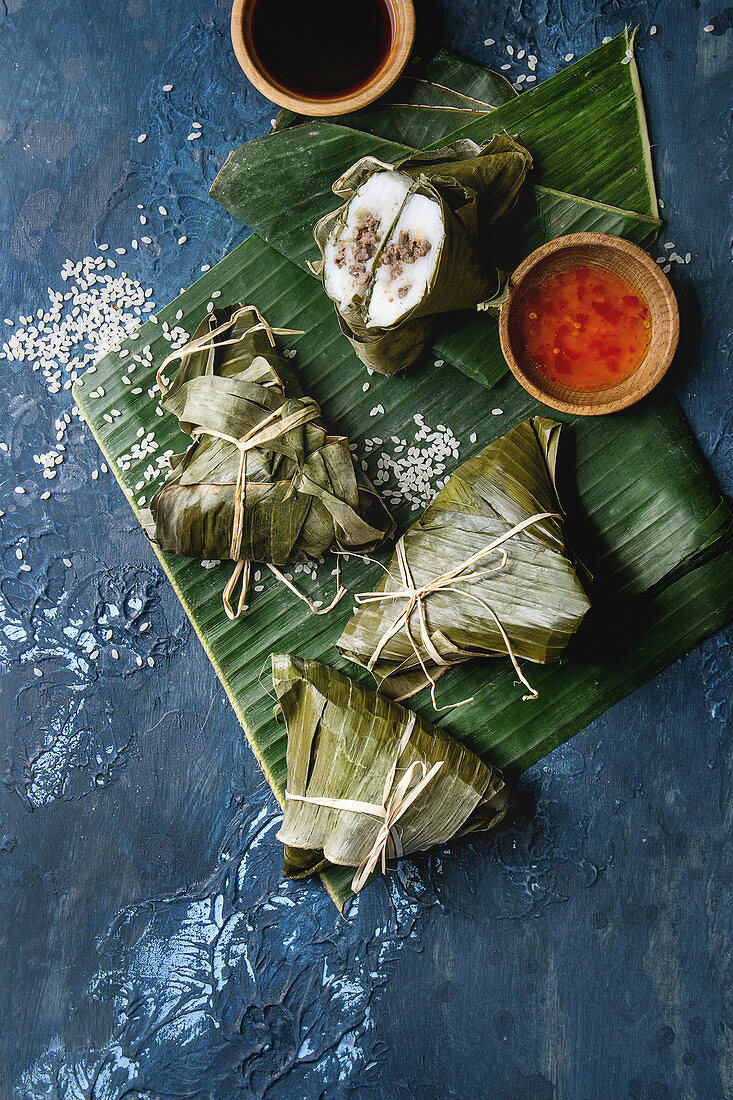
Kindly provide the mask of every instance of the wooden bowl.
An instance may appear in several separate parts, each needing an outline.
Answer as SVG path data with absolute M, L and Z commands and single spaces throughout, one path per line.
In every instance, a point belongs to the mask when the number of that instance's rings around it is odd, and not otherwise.
M 254 0 L 234 0 L 231 18 L 231 34 L 234 51 L 240 65 L 250 82 L 271 101 L 298 114 L 321 117 L 342 115 L 365 107 L 380 97 L 394 84 L 405 68 L 413 46 L 415 34 L 415 12 L 412 0 L 385 0 L 391 15 L 393 31 L 391 48 L 379 67 L 366 82 L 347 94 L 326 98 L 312 98 L 297 93 L 280 83 L 275 76 L 264 68 L 257 56 L 252 39 L 252 21 Z
M 595 232 L 586 232 L 560 237 L 540 247 L 519 265 L 510 278 L 510 293 L 500 311 L 499 328 L 502 352 L 511 371 L 524 388 L 538 400 L 559 411 L 587 415 L 599 415 L 617 411 L 632 405 L 650 392 L 666 373 L 673 359 L 679 336 L 679 319 L 677 303 L 670 284 L 658 265 L 639 247 L 623 239 Z M 545 377 L 528 357 L 522 336 L 522 319 L 528 295 L 544 280 L 562 270 L 582 263 L 595 263 L 611 270 L 626 279 L 640 291 L 649 306 L 651 321 L 651 335 L 647 354 L 634 374 L 614 387 L 594 392 L 575 391 Z

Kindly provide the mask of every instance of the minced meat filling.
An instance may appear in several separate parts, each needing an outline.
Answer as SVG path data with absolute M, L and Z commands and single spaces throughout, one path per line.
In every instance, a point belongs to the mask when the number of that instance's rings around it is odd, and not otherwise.
M 355 285 L 359 286 L 368 281 L 369 275 L 367 265 L 374 255 L 379 241 L 378 232 L 382 221 L 371 214 L 367 214 L 362 224 L 356 232 L 351 250 L 352 256 L 349 266 L 349 273 L 354 279 Z M 345 245 L 342 245 L 334 260 L 337 267 L 342 268 L 346 262 Z
M 401 230 L 397 242 L 387 246 L 381 258 L 381 262 L 389 267 L 390 278 L 395 278 L 402 274 L 404 264 L 411 264 L 428 253 L 432 247 L 429 241 L 413 239 L 407 230 Z

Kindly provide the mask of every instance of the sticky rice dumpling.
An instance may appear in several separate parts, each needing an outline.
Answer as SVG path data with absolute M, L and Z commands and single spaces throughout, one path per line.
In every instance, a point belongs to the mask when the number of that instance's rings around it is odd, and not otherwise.
M 275 346 L 274 331 L 252 306 L 233 306 L 208 314 L 190 344 L 175 354 L 181 363 L 169 389 L 161 376 L 164 395 L 160 404 L 179 419 L 181 428 L 194 439 L 189 449 L 171 459 L 171 472 L 150 503 L 151 535 L 163 550 L 201 559 L 229 559 L 238 563 L 238 575 L 244 573 L 243 594 L 252 560 L 278 566 L 318 558 L 330 549 L 359 550 L 376 547 L 392 530 L 392 520 L 378 495 L 353 462 L 347 437 L 327 433 L 317 402 L 303 394 L 288 363 Z M 225 610 L 232 611 L 226 593 Z
M 430 683 L 434 695 L 435 681 L 451 665 L 481 656 L 508 655 L 531 696 L 536 694 L 522 674 L 519 660 L 546 663 L 560 657 L 591 606 L 566 545 L 562 515 L 555 485 L 555 470 L 561 425 L 537 416 L 520 424 L 457 468 L 418 522 L 401 537 L 386 573 L 373 592 L 356 595 L 358 608 L 337 643 L 341 654 L 372 671 L 381 690 L 396 699 L 407 698 Z
M 387 327 L 398 322 L 419 303 L 433 275 L 445 234 L 444 218 L 439 201 L 427 195 L 411 193 L 412 180 L 400 172 L 377 171 L 360 186 L 347 208 L 343 225 L 325 241 L 324 284 L 329 295 L 346 315 L 366 295 L 364 321 L 366 328 Z
M 272 654 L 273 684 L 287 728 L 287 781 L 283 823 L 278 836 L 285 846 L 285 876 L 302 879 L 330 864 L 357 868 L 352 887 L 357 892 L 372 872 L 389 858 L 448 843 L 451 839 L 492 828 L 504 818 L 509 802 L 509 791 L 500 773 L 441 730 L 384 696 L 362 687 L 323 663 L 288 655 Z
M 375 172 L 360 185 L 343 213 L 343 217 L 335 231 L 326 238 L 324 249 L 324 283 L 328 294 L 341 310 L 348 310 L 353 299 L 363 294 L 371 278 L 379 249 L 384 242 L 384 237 L 400 211 L 412 183 L 409 177 L 397 172 L 385 170 Z
M 347 199 L 342 207 L 323 218 L 314 230 L 322 255 L 322 277 L 325 290 L 336 306 L 340 327 L 366 366 L 389 375 L 411 364 L 431 337 L 435 317 L 447 311 L 472 307 L 498 293 L 501 275 L 490 265 L 487 228 L 512 205 L 532 162 L 527 150 L 507 135 L 495 135 L 484 147 L 466 138 L 435 152 L 416 154 L 390 166 L 369 156 L 356 163 L 333 186 L 334 192 Z

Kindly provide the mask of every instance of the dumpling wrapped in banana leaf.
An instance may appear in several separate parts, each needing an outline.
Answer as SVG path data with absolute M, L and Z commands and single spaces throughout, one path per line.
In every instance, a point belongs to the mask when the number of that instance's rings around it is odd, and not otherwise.
M 538 416 L 523 422 L 457 468 L 420 519 L 399 540 L 388 569 L 374 592 L 357 595 L 358 608 L 337 643 L 341 654 L 372 671 L 381 690 L 396 699 L 406 699 L 430 683 L 435 704 L 435 680 L 452 665 L 475 657 L 508 654 L 530 697 L 537 696 L 520 670 L 519 658 L 544 664 L 560 657 L 591 605 L 566 546 L 561 510 L 554 482 L 561 424 Z
M 415 154 L 390 166 L 369 156 L 358 161 L 332 186 L 335 193 L 347 199 L 343 206 L 321 219 L 313 230 L 323 258 L 321 272 L 325 291 L 334 302 L 342 332 L 348 337 L 360 359 L 371 369 L 390 376 L 414 362 L 431 339 L 435 316 L 448 311 L 472 307 L 495 296 L 501 288 L 501 274 L 487 263 L 486 229 L 513 204 L 532 161 L 528 151 L 509 135 L 497 134 L 483 147 L 465 138 L 437 151 Z
M 167 390 L 163 374 L 169 361 L 161 367 L 162 406 L 178 418 L 181 428 L 195 440 L 185 453 L 172 457 L 170 475 L 150 502 L 152 536 L 163 550 L 201 559 L 231 559 L 238 563 L 224 594 L 227 613 L 234 618 L 230 598 L 240 575 L 244 573 L 239 611 L 246 592 L 250 562 L 259 561 L 275 567 L 317 558 L 332 548 L 365 551 L 376 546 L 392 531 L 392 519 L 374 489 L 354 465 L 347 437 L 327 434 L 317 402 L 303 394 L 288 364 L 275 345 L 273 330 L 253 306 L 230 306 L 207 315 L 190 343 L 168 359 L 181 359 L 174 381 Z
M 284 870 L 287 877 L 303 878 L 331 864 L 357 868 L 352 886 L 356 893 L 381 862 L 384 871 L 386 859 L 448 843 L 451 839 L 492 828 L 504 818 L 511 796 L 501 774 L 437 727 L 380 694 L 363 687 L 320 662 L 282 654 L 272 654 L 273 683 L 287 728 L 287 782 L 283 823 L 278 836 L 285 846 Z

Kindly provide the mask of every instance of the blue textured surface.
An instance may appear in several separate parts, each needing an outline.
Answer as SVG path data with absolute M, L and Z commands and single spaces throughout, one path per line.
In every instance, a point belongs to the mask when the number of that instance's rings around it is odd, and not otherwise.
M 365 892 L 343 921 L 320 886 L 282 884 L 276 808 L 212 670 L 109 472 L 91 479 L 101 460 L 87 431 L 74 420 L 65 436 L 65 460 L 47 482 L 33 458 L 55 445 L 55 421 L 71 404 L 68 390 L 52 395 L 29 363 L 3 361 L 0 373 L 1 508 L 0 655 L 4 784 L 0 792 L 1 977 L 0 1095 L 28 1100 L 265 1096 L 273 1100 L 329 1098 L 539 1100 L 720 1098 L 733 1091 L 729 826 L 730 630 L 711 639 L 525 775 L 520 819 L 492 839 L 401 864 L 399 872 Z M 165 303 L 247 232 L 207 198 L 207 188 L 231 147 L 266 130 L 274 109 L 246 85 L 230 52 L 227 0 L 0 0 L 0 280 L 3 316 L 14 321 L 47 306 L 46 287 L 59 290 L 62 261 L 81 259 L 103 241 L 128 248 L 124 268 Z M 667 226 L 659 239 L 691 262 L 671 266 L 684 315 L 682 402 L 725 491 L 733 485 L 729 310 L 726 137 L 732 10 L 690 0 L 527 0 L 514 4 L 444 0 L 436 5 L 446 44 L 473 59 L 527 73 L 505 46 L 534 53 L 541 79 L 629 23 L 640 23 L 639 57 Z M 105 638 L 96 661 L 83 648 L 86 633 Z M 143 664 L 117 658 L 132 639 Z M 130 252 L 130 239 L 148 233 L 152 244 Z M 196 119 L 204 137 L 186 141 Z M 151 214 L 141 229 L 138 202 Z

